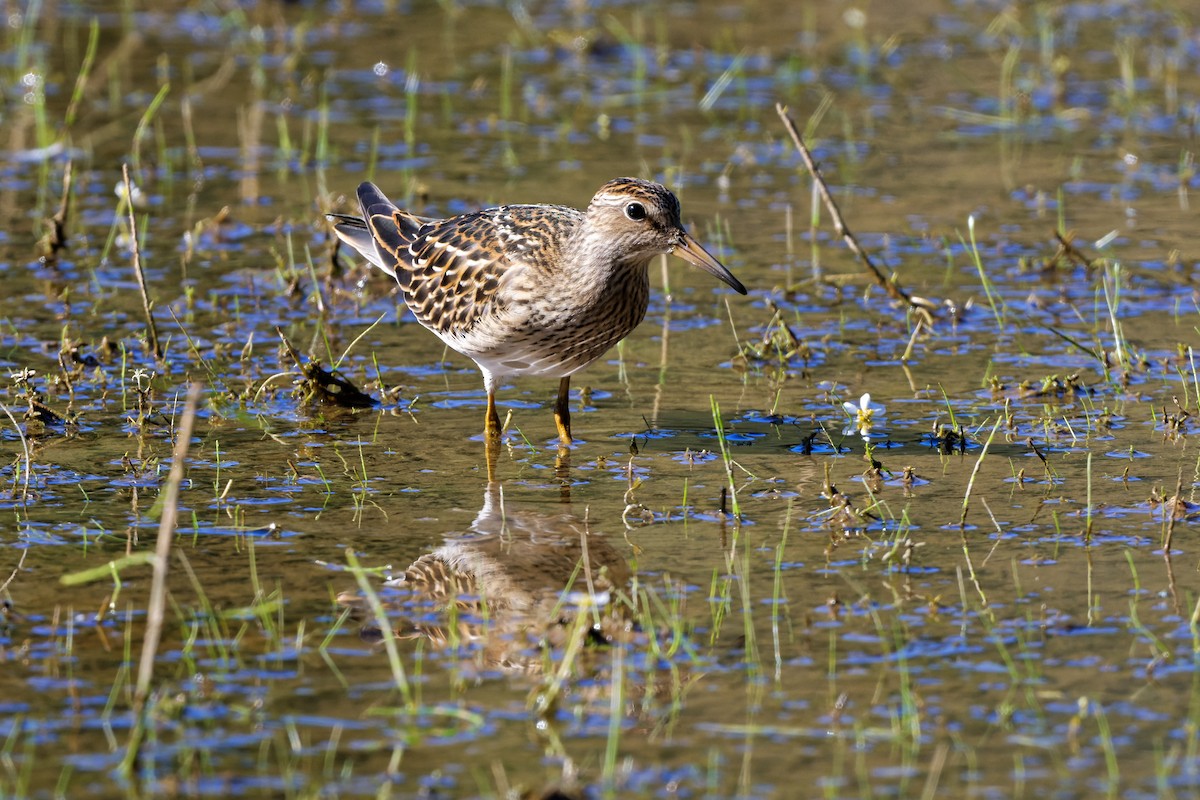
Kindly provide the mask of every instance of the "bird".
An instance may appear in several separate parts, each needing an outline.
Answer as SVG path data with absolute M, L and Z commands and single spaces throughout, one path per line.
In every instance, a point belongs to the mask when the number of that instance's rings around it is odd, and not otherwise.
M 661 183 L 625 176 L 608 181 L 596 193 L 585 210 L 550 204 L 503 205 L 442 219 L 420 217 L 396 207 L 372 182 L 363 182 L 356 191 L 362 216 L 327 214 L 336 236 L 397 282 L 405 302 L 418 321 L 453 350 L 473 360 L 482 374 L 487 397 L 485 438 L 497 441 L 501 431 L 494 397 L 500 381 L 512 376 L 546 376 L 560 379 L 554 413 L 560 444 L 572 445 L 568 400 L 571 376 L 588 366 L 636 328 L 646 314 L 649 297 L 648 265 L 656 255 L 675 254 L 745 295 L 746 287 L 682 227 L 678 197 Z
M 566 506 L 546 506 L 507 501 L 499 484 L 487 484 L 483 506 L 467 531 L 447 533 L 439 546 L 421 555 L 386 585 L 403 593 L 389 604 L 395 632 L 400 638 L 425 639 L 435 650 L 454 652 L 454 642 L 471 645 L 485 668 L 539 674 L 545 661 L 537 642 L 560 648 L 574 632 L 598 643 L 629 640 L 633 632 L 630 596 L 631 568 L 613 540 L 592 530 L 592 523 Z M 359 594 L 340 594 L 339 601 L 374 622 Z M 363 631 L 369 638 L 379 631 L 368 629 Z

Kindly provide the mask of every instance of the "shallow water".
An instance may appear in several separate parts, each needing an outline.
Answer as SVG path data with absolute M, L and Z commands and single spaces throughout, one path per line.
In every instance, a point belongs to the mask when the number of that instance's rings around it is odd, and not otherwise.
M 1197 791 L 1197 663 L 1193 422 L 1198 402 L 1192 146 L 1200 85 L 1189 9 L 1135 4 L 901 3 L 882 9 L 764 2 L 738 5 L 253 4 L 247 7 L 40 4 L 9 14 L 0 206 L 11 223 L 0 236 L 0 358 L 9 377 L 0 504 L 12 515 L 0 541 L 6 608 L 0 635 L 0 794 L 11 795 L 489 796 L 560 789 L 586 796 L 1187 796 Z M 323 212 L 352 210 L 353 187 L 367 177 L 419 215 L 447 215 L 501 202 L 584 203 L 602 182 L 623 173 L 663 180 L 680 194 L 685 223 L 752 291 L 744 299 L 677 260 L 651 270 L 652 304 L 641 328 L 573 381 L 574 448 L 554 447 L 553 381 L 514 380 L 497 397 L 510 425 L 489 486 L 481 426 L 485 398 L 477 370 L 405 315 L 391 281 L 342 255 L 334 269 Z M 206 387 L 185 466 L 166 614 L 137 760 L 120 770 L 135 738 L 134 685 L 145 634 L 151 567 L 118 559 L 152 553 L 187 382 Z M 865 277 L 822 210 L 812 231 L 810 181 L 773 108 L 785 102 L 820 162 L 850 229 L 904 288 L 939 305 L 935 327 L 924 331 Z M 354 413 L 303 399 L 276 328 L 303 354 L 331 365 L 381 402 Z M 164 359 L 149 352 L 119 185 L 124 162 L 141 192 L 135 218 Z M 35 244 L 58 206 L 68 156 L 73 164 L 67 250 L 46 261 Z M 843 406 L 867 393 L 880 406 L 866 441 Z M 441 559 L 463 574 L 426 588 L 408 566 Z M 1091 266 L 1056 255 L 1060 227 Z M 33 396 L 58 417 L 22 418 Z M 397 636 L 382 637 L 373 596 Z

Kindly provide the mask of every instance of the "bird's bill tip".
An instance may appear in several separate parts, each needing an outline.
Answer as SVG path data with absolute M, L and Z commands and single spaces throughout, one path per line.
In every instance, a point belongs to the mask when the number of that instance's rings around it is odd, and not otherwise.
M 714 276 L 731 287 L 740 294 L 747 295 L 747 288 L 722 264 L 706 251 L 704 247 L 689 234 L 685 232 L 681 236 L 680 241 L 674 250 L 674 254 Z

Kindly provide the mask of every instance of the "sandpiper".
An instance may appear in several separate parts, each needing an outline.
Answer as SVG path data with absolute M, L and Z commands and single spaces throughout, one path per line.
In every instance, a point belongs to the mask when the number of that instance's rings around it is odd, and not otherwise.
M 500 424 L 494 401 L 498 382 L 507 376 L 540 375 L 561 379 L 554 414 L 561 443 L 572 443 L 568 405 L 570 377 L 596 360 L 641 323 L 649 304 L 648 264 L 657 254 L 674 253 L 746 295 L 745 286 L 683 229 L 677 196 L 661 184 L 634 178 L 616 178 L 600 188 L 585 211 L 558 205 L 507 205 L 443 219 L 420 218 L 396 207 L 373 183 L 363 182 L 356 191 L 363 217 L 328 214 L 338 237 L 397 280 L 407 305 L 421 324 L 438 335 L 447 346 L 473 360 L 482 372 L 487 396 L 485 434 L 491 440 L 499 436 Z

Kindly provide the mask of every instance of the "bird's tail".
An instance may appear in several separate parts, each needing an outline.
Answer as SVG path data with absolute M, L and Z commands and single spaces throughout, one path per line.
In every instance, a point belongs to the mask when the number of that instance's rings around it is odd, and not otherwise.
M 358 187 L 357 194 L 363 218 L 333 213 L 326 215 L 338 238 L 353 248 L 371 263 L 393 277 L 406 262 L 404 255 L 426 220 L 398 209 L 373 183 L 365 182 Z

